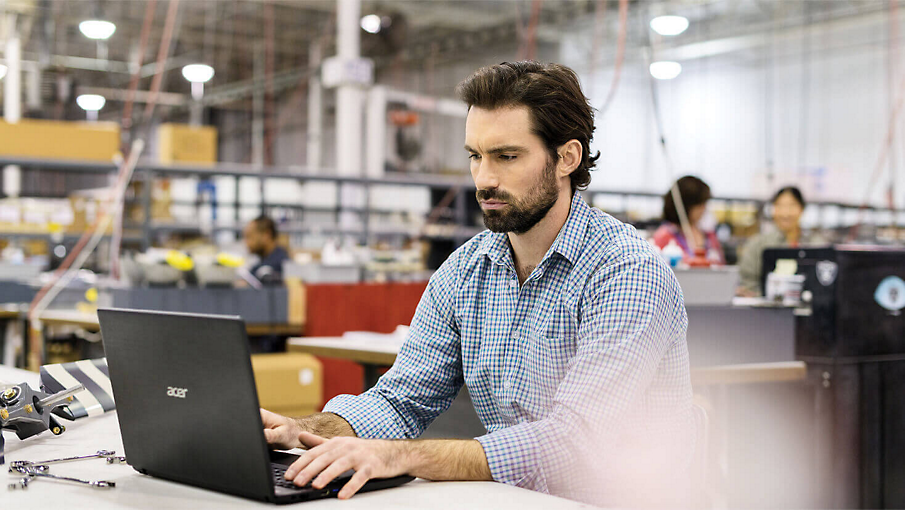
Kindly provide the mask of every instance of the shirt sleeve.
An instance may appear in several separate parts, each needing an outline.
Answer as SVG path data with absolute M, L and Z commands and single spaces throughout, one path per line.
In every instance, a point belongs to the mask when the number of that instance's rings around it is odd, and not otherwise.
M 497 481 L 550 493 L 579 495 L 593 487 L 603 487 L 607 472 L 637 474 L 653 467 L 644 452 L 662 453 L 661 446 L 686 438 L 679 431 L 686 428 L 690 419 L 691 394 L 685 333 L 687 322 L 680 290 L 673 274 L 658 257 L 641 252 L 599 269 L 588 283 L 579 312 L 579 328 L 577 352 L 555 393 L 552 411 L 542 419 L 522 423 L 479 437 L 493 477 Z M 617 484 L 613 477 L 610 486 Z
M 450 406 L 464 383 L 461 358 L 460 337 L 453 314 L 455 257 L 451 257 L 432 277 L 417 307 L 408 335 L 392 368 L 381 377 L 376 385 L 361 395 L 340 395 L 330 400 L 324 408 L 324 412 L 332 412 L 345 419 L 360 438 L 414 438 L 420 436 L 430 423 Z

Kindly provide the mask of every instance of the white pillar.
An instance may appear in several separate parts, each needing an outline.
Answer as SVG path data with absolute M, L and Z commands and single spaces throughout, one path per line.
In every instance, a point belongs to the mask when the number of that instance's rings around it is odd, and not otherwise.
M 255 45 L 253 69 L 253 78 L 255 85 L 252 104 L 252 164 L 262 169 L 265 161 L 264 154 L 264 135 L 265 125 L 264 114 L 265 102 L 264 91 L 265 87 L 264 74 L 264 57 L 263 44 L 259 42 Z
M 4 81 L 4 121 L 11 123 L 17 123 L 21 117 L 21 44 L 15 24 L 15 16 L 10 16 L 7 21 L 10 36 L 5 45 L 5 58 L 8 69 Z M 13 197 L 19 196 L 21 192 L 21 169 L 13 164 L 3 168 L 3 191 L 5 195 Z
M 337 174 L 341 176 L 361 176 L 363 172 L 362 163 L 363 119 L 365 91 L 358 85 L 349 83 L 341 83 L 337 89 L 336 104 L 336 122 L 335 145 Z M 361 9 L 360 0 L 337 0 L 337 55 L 342 63 L 360 58 L 360 27 Z M 361 186 L 343 185 L 340 194 L 341 206 L 363 207 L 364 190 Z M 340 227 L 345 228 L 354 228 L 361 224 L 361 216 L 352 212 L 345 212 L 340 215 Z
M 364 102 L 364 91 L 356 84 L 341 84 L 337 90 L 337 103 L 335 147 L 338 174 L 345 176 L 360 176 L 362 172 L 362 122 Z M 338 57 L 343 61 L 357 59 L 360 55 L 360 0 L 338 0 L 337 11 L 337 41 Z
M 387 126 L 386 116 L 387 110 L 387 92 L 384 86 L 374 85 L 368 93 L 368 99 L 366 123 L 366 175 L 370 178 L 379 178 L 384 176 L 385 172 L 387 142 L 386 138 Z
M 307 136 L 306 165 L 310 172 L 319 172 L 322 166 L 322 92 L 322 88 L 320 76 L 320 66 L 322 59 L 322 50 L 320 41 L 315 41 L 311 45 L 309 53 L 309 66 L 312 70 L 308 85 L 308 117 Z

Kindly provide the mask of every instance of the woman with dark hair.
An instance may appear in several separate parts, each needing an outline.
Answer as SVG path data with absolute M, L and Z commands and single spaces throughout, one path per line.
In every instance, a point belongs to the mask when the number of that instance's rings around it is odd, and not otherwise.
M 710 263 L 719 265 L 726 264 L 722 248 L 714 232 L 710 231 L 704 231 L 699 225 L 706 210 L 706 205 L 711 197 L 710 187 L 699 178 L 689 175 L 679 179 L 676 184 L 686 212 L 690 229 L 693 236 L 692 243 L 689 243 L 682 226 L 679 213 L 671 189 L 664 195 L 663 222 L 653 236 L 652 242 L 662 250 L 672 242 L 679 246 L 684 251 L 684 258 L 689 259 L 696 257 L 695 249 L 704 249 L 704 255 Z
M 758 296 L 764 294 L 761 285 L 763 252 L 766 248 L 785 247 L 797 247 L 803 245 L 825 244 L 826 240 L 817 234 L 804 232 L 801 227 L 800 220 L 805 209 L 806 203 L 800 190 L 793 186 L 786 186 L 776 192 L 771 201 L 773 211 L 772 217 L 775 228 L 757 234 L 751 237 L 740 250 L 739 263 L 739 270 L 741 279 L 738 294 L 742 296 Z

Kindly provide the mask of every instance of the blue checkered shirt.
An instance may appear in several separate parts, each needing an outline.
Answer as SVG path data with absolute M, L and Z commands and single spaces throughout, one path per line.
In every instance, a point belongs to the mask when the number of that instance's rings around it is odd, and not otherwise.
M 541 491 L 599 503 L 601 494 L 625 485 L 625 472 L 653 472 L 659 461 L 667 477 L 686 468 L 693 444 L 689 366 L 685 336 L 687 320 L 680 288 L 673 274 L 648 243 L 634 229 L 591 207 L 575 192 L 568 219 L 545 256 L 523 284 L 519 284 L 506 234 L 483 231 L 455 251 L 432 277 L 413 318 L 409 334 L 393 366 L 374 387 L 359 396 L 339 395 L 323 409 L 345 418 L 360 438 L 416 438 L 451 404 L 464 382 L 487 433 L 479 438 L 494 480 Z M 645 456 L 644 452 L 659 455 L 657 462 Z

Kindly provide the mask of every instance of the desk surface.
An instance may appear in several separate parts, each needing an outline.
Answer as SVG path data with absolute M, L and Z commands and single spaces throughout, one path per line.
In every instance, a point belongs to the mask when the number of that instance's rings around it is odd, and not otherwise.
M 149 509 L 214 509 L 279 508 L 273 505 L 222 494 L 141 475 L 127 465 L 109 465 L 101 460 L 87 460 L 54 466 L 51 472 L 59 475 L 116 482 L 116 488 L 101 490 L 41 479 L 33 481 L 27 490 L 8 491 L 1 486 L 3 508 L 32 508 L 40 502 L 49 503 L 49 507 L 88 508 L 95 510 L 129 508 L 134 510 Z M 349 501 L 330 499 L 304 503 L 304 509 L 335 508 L 348 509 L 449 509 L 476 508 L 525 510 L 532 509 L 573 509 L 593 507 L 565 499 L 491 482 L 431 482 L 417 480 L 402 487 L 356 495 Z M 21 441 L 11 432 L 5 432 L 7 461 L 20 460 L 38 460 L 88 454 L 100 449 L 111 449 L 122 455 L 123 450 L 115 412 L 101 416 L 67 423 L 67 431 L 59 437 L 47 433 Z M 37 374 L 0 366 L 0 380 L 22 382 L 36 380 Z M 18 479 L 7 474 L 7 484 Z
M 395 361 L 396 356 L 402 345 L 402 340 L 388 335 L 380 335 L 373 337 L 358 336 L 354 337 L 310 337 L 290 338 L 287 342 L 287 350 L 291 352 L 302 352 L 319 356 L 340 358 L 346 359 L 360 363 L 385 366 L 391 366 Z

